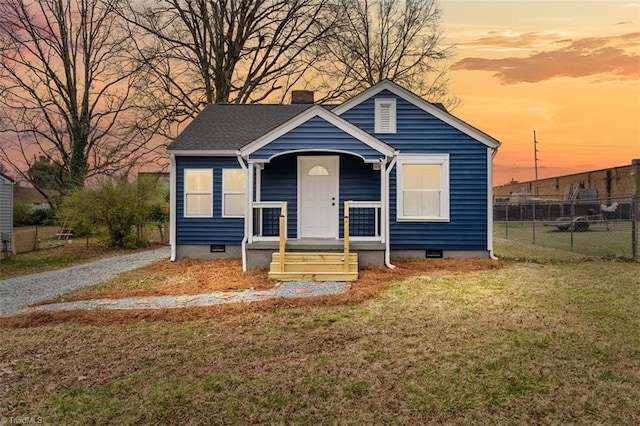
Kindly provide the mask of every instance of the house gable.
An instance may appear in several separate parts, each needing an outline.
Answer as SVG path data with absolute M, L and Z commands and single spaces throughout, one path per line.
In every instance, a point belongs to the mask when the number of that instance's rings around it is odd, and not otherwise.
M 387 98 L 392 97 L 400 98 L 409 103 L 422 110 L 431 116 L 491 148 L 496 148 L 500 146 L 500 142 L 488 135 L 456 117 L 449 113 L 444 111 L 435 105 L 428 102 L 409 91 L 388 80 L 384 81 L 366 90 L 365 91 L 332 110 L 334 114 L 341 116 L 352 122 L 345 113 L 357 107 L 367 101 L 379 97 L 383 97 Z M 399 120 L 403 115 L 399 109 L 396 114 Z M 366 130 L 374 134 L 374 128 L 372 127 Z
M 449 195 L 449 215 L 447 221 L 427 220 L 405 220 L 397 207 L 398 182 L 398 165 L 391 171 L 389 205 L 391 249 L 396 250 L 419 250 L 423 249 L 442 250 L 485 250 L 488 246 L 488 230 L 487 209 L 490 173 L 491 152 L 497 145 L 483 143 L 470 134 L 440 119 L 436 114 L 443 111 L 428 103 L 425 109 L 421 102 L 411 102 L 399 90 L 391 91 L 383 87 L 367 96 L 363 96 L 349 108 L 341 112 L 341 117 L 369 132 L 375 133 L 375 100 L 379 98 L 396 100 L 397 133 L 374 134 L 379 138 L 395 148 L 400 158 L 406 155 L 447 155 L 449 159 L 448 191 Z M 398 87 L 390 83 L 384 87 Z
M 0 173 L 0 183 L 7 184 L 7 185 L 12 184 L 16 183 L 15 182 L 13 179 L 6 175 L 1 172 Z
M 273 157 L 287 153 L 308 151 L 323 152 L 349 153 L 360 157 L 366 162 L 377 162 L 392 156 L 394 151 L 391 147 L 363 130 L 319 106 L 315 106 L 306 111 L 246 146 L 240 150 L 240 154 L 251 162 L 267 162 Z

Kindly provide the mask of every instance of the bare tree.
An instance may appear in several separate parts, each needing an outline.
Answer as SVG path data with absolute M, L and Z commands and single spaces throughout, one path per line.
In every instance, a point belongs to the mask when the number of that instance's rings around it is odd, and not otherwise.
M 120 0 L 119 12 L 127 23 L 133 39 L 137 41 L 137 55 L 141 63 L 146 64 L 146 80 L 153 89 L 144 103 L 148 110 L 150 119 L 155 116 L 173 123 L 190 119 L 208 103 L 239 103 L 256 102 L 275 97 L 282 99 L 290 88 L 306 75 L 318 58 L 313 46 L 333 30 L 338 8 L 331 7 L 330 0 L 158 0 L 151 2 L 138 2 L 134 0 Z
M 128 45 L 127 34 L 117 31 L 113 0 L 3 0 L 0 6 L 0 156 L 11 165 L 20 176 L 38 187 L 28 173 L 28 165 L 35 155 L 43 155 L 63 171 L 63 189 L 82 186 L 87 178 L 98 175 L 121 173 L 143 159 L 149 152 L 147 145 L 149 138 L 137 130 L 132 100 L 141 88 L 139 65 L 127 59 Z
M 333 37 L 324 39 L 322 49 L 324 56 L 323 61 L 317 63 L 316 69 L 319 76 L 326 76 L 321 85 L 327 94 L 325 99 L 339 99 L 351 96 L 388 78 L 404 86 L 431 101 L 444 102 L 451 106 L 457 104 L 457 99 L 447 96 L 447 78 L 446 71 L 447 61 L 452 55 L 452 48 L 443 45 L 440 23 L 440 11 L 435 0 L 341 0 L 341 25 Z

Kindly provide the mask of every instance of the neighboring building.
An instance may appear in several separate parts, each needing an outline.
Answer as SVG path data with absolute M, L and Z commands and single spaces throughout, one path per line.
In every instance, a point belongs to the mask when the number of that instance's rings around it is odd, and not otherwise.
M 0 252 L 9 253 L 13 250 L 12 236 L 13 222 L 13 193 L 15 181 L 8 176 L 0 172 Z
M 30 212 L 36 209 L 49 209 L 50 206 L 46 197 L 33 187 L 21 186 L 17 184 L 14 189 L 14 201 L 23 203 L 27 205 Z M 51 190 L 43 190 L 49 196 L 55 196 L 59 194 L 57 191 Z
M 588 198 L 611 202 L 619 201 L 619 197 L 624 197 L 639 193 L 640 187 L 640 159 L 636 159 L 629 165 L 579 173 L 524 182 L 515 182 L 493 188 L 496 203 L 505 202 L 520 202 L 532 197 L 537 197 L 545 199 L 566 200 L 584 199 Z
M 308 270 L 304 277 L 321 280 L 308 263 L 328 261 L 323 255 L 336 250 L 346 264 L 352 259 L 360 265 L 390 263 L 391 257 L 490 257 L 492 253 L 492 161 L 500 142 L 390 81 L 384 81 L 339 106 L 323 107 L 312 103 L 312 92 L 294 92 L 291 105 L 227 104 L 209 104 L 168 148 L 171 159 L 171 229 L 172 259 L 183 258 L 243 257 L 245 270 L 272 265 L 272 278 L 294 278 L 282 273 L 297 262 Z M 311 255 L 288 256 L 292 265 L 281 263 L 277 272 L 279 242 L 285 243 L 283 254 L 312 251 L 321 253 L 314 260 Z M 279 224 L 282 202 L 286 202 L 286 231 L 280 240 Z M 347 221 L 344 214 L 346 201 L 350 202 Z M 345 239 L 344 222 L 350 225 Z M 303 103 L 295 102 L 301 94 Z

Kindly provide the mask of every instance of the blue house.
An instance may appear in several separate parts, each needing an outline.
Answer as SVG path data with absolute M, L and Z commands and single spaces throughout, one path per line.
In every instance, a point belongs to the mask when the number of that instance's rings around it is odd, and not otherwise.
M 171 258 L 243 257 L 243 270 L 270 267 L 270 275 L 276 279 L 356 280 L 358 266 L 383 263 L 392 268 L 393 257 L 445 258 L 492 257 L 492 162 L 500 143 L 495 139 L 392 82 L 385 80 L 338 106 L 313 105 L 313 92 L 293 92 L 291 105 L 229 104 L 209 104 L 168 147 L 171 160 Z

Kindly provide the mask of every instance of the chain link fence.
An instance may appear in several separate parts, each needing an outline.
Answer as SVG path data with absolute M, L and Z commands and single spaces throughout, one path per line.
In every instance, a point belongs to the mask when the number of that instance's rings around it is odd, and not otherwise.
M 603 199 L 595 198 L 563 200 L 542 196 L 522 196 L 497 199 L 494 208 L 494 236 L 592 256 L 638 260 L 639 208 L 637 194 L 613 196 Z

